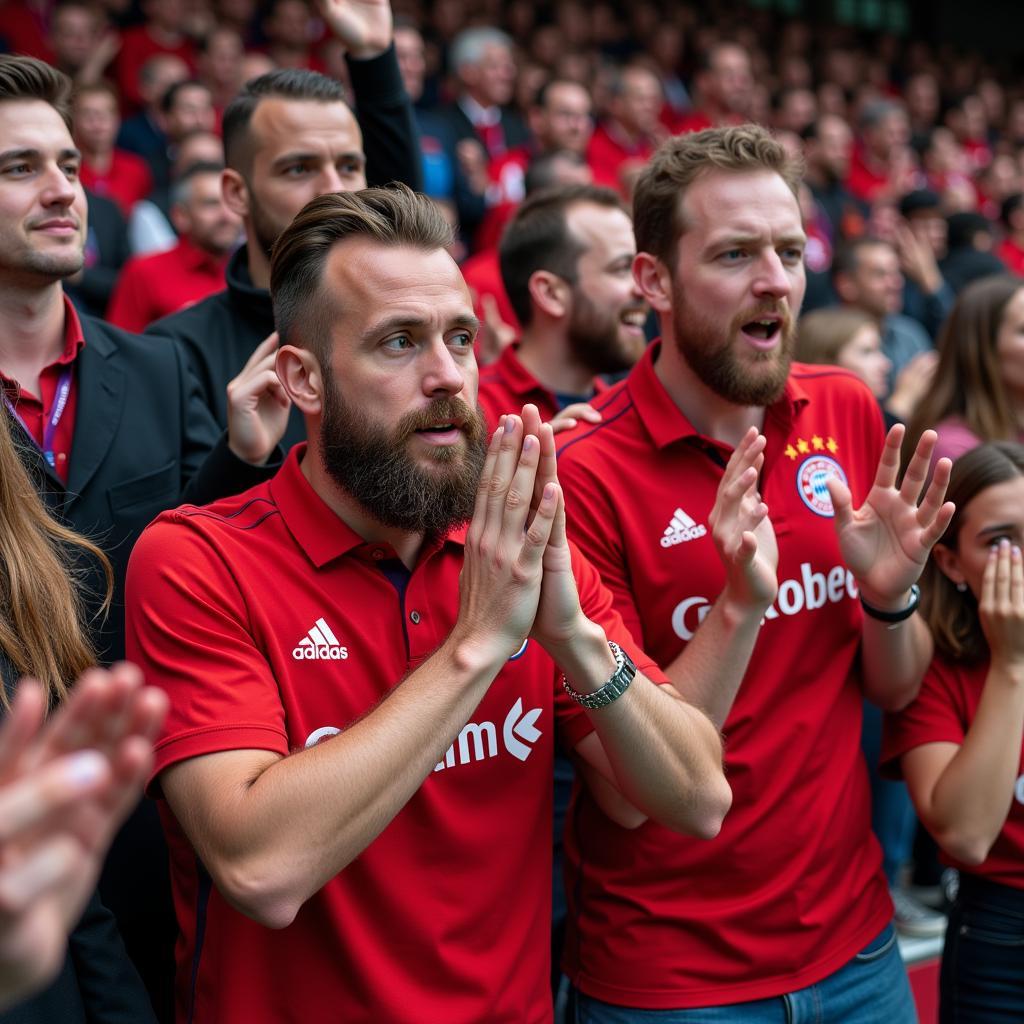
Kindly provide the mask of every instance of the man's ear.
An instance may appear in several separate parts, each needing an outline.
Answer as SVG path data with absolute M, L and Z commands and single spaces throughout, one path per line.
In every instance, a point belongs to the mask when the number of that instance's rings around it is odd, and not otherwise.
M 669 269 L 661 260 L 649 253 L 639 251 L 633 261 L 633 275 L 638 287 L 651 307 L 658 313 L 670 313 L 672 301 L 671 288 L 671 277 Z
M 324 380 L 319 361 L 313 352 L 308 349 L 292 345 L 282 345 L 277 351 L 275 369 L 285 389 L 295 406 L 306 416 L 322 415 Z
M 249 194 L 248 187 L 242 175 L 236 170 L 226 167 L 221 173 L 221 186 L 223 198 L 226 206 L 243 219 L 247 218 L 249 213 Z
M 966 583 L 965 577 L 960 564 L 960 560 L 956 551 L 944 544 L 940 543 L 933 547 L 932 554 L 941 572 L 955 584 Z
M 571 297 L 569 285 L 564 279 L 549 271 L 539 270 L 530 275 L 528 286 L 532 305 L 552 319 L 560 319 L 566 316 L 570 310 Z

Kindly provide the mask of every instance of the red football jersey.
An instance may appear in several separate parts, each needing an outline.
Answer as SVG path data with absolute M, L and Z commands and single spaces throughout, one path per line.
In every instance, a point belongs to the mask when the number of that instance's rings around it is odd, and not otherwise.
M 915 747 L 934 742 L 946 742 L 962 745 L 970 725 L 975 718 L 990 664 L 966 665 L 947 662 L 936 656 L 924 678 L 918 697 L 900 714 L 886 715 L 882 751 L 883 772 L 891 777 L 900 777 L 899 757 Z M 1008 817 L 986 860 L 980 866 L 965 865 L 948 855 L 942 855 L 945 862 L 959 869 L 1017 889 L 1024 889 L 1024 741 L 1014 796 Z
M 650 822 L 629 833 L 610 822 L 584 788 L 577 793 L 565 834 L 570 908 L 565 968 L 582 991 L 606 1002 L 649 1009 L 713 1006 L 773 996 L 817 982 L 847 962 L 884 927 L 892 914 L 878 846 L 871 832 L 869 782 L 859 746 L 862 696 L 854 671 L 863 623 L 855 583 L 842 561 L 825 480 L 832 474 L 846 479 L 858 504 L 869 490 L 883 442 L 882 416 L 869 391 L 852 374 L 831 367 L 794 365 L 784 396 L 765 412 L 766 455 L 761 487 L 777 535 L 780 553 L 778 597 L 768 613 L 724 730 L 727 774 L 735 799 L 719 836 L 711 842 L 682 837 Z M 600 425 L 578 427 L 560 446 L 559 475 L 566 492 L 570 531 L 609 587 L 625 622 L 644 650 L 664 668 L 679 654 L 726 583 L 723 569 L 707 521 L 731 448 L 698 433 L 676 406 L 655 375 L 656 343 L 626 379 L 595 403 L 605 417 Z
M 168 807 L 160 802 L 171 853 L 172 884 L 181 935 L 177 949 L 177 1020 L 205 1024 L 253 1024 L 332 1020 L 355 1024 L 546 1024 L 552 1017 L 549 981 L 553 751 L 555 731 L 569 750 L 591 731 L 589 717 L 561 690 L 559 673 L 540 645 L 528 640 L 500 672 L 474 714 L 411 800 L 364 852 L 304 905 L 289 928 L 273 931 L 235 911 L 217 891 Z M 329 509 L 301 474 L 302 444 L 270 482 L 202 509 L 187 507 L 162 515 L 146 530 L 133 552 L 128 577 L 128 654 L 170 698 L 170 712 L 158 743 L 151 791 L 159 796 L 159 772 L 180 761 L 218 751 L 262 748 L 285 756 L 336 734 L 375 708 L 393 687 L 441 646 L 457 619 L 464 534 L 453 534 L 425 550 L 411 575 L 402 571 L 391 547 L 364 542 Z M 664 678 L 631 642 L 595 570 L 573 552 L 582 605 L 655 681 Z

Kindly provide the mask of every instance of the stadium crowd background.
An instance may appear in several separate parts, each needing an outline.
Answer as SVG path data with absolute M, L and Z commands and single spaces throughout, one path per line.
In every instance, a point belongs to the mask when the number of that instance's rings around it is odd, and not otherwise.
M 947 327 L 959 294 L 977 279 L 1001 276 L 1007 295 L 988 300 L 1002 312 L 1019 289 L 1005 284 L 1005 274 L 1024 278 L 1024 84 L 1006 62 L 942 45 L 729 5 L 485 2 L 438 0 L 434 4 L 395 3 L 395 47 L 405 89 L 415 105 L 424 186 L 457 228 L 456 255 L 472 288 L 484 329 L 477 347 L 481 362 L 492 362 L 519 333 L 518 319 L 502 285 L 497 246 L 504 226 L 525 195 L 547 185 L 593 183 L 613 188 L 628 203 L 637 174 L 669 135 L 752 121 L 765 125 L 807 164 L 802 199 L 809 285 L 799 359 L 843 364 L 866 378 L 890 421 L 908 422 L 908 451 L 922 430 L 956 418 L 956 429 L 940 434 L 940 454 L 958 455 L 977 440 L 1024 440 L 1018 425 L 983 430 L 964 411 L 972 389 L 986 400 L 1010 382 L 1010 370 L 998 366 L 990 380 L 956 363 L 955 340 L 980 336 Z M 344 50 L 306 0 L 254 0 L 30 3 L 10 0 L 0 9 L 0 49 L 40 57 L 74 79 L 73 136 L 82 152 L 90 219 L 85 268 L 67 287 L 81 309 L 134 332 L 225 287 L 227 263 L 242 239 L 242 221 L 221 198 L 221 120 L 225 107 L 250 78 L 275 68 L 306 68 L 349 82 Z M 933 934 L 943 924 L 905 896 L 903 872 L 911 861 L 912 811 L 901 785 L 877 780 L 876 820 L 900 921 L 909 934 Z M 918 842 L 916 882 L 934 897 L 941 872 L 926 842 Z M 864 747 L 877 760 L 879 722 L 867 714 Z

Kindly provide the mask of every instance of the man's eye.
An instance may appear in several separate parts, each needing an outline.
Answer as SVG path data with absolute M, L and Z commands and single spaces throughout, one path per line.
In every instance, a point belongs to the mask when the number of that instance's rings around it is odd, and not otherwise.
M 747 253 L 745 249 L 738 248 L 725 251 L 720 255 L 720 259 L 725 262 L 737 262 L 746 257 Z
M 467 348 L 472 347 L 474 340 L 473 335 L 468 332 L 458 332 L 449 338 L 449 344 L 459 348 Z
M 303 164 L 288 165 L 283 171 L 283 175 L 291 177 L 298 177 L 309 173 L 309 169 L 307 165 Z
M 20 163 L 21 164 L 9 165 L 5 168 L 3 173 L 14 176 L 18 176 L 30 173 L 31 169 L 28 164 Z
M 398 335 L 388 339 L 383 343 L 383 347 L 392 351 L 402 351 L 412 347 L 412 340 L 406 335 Z
M 783 260 L 790 263 L 801 263 L 804 257 L 804 253 L 802 249 L 794 247 L 790 247 L 781 251 L 780 255 Z

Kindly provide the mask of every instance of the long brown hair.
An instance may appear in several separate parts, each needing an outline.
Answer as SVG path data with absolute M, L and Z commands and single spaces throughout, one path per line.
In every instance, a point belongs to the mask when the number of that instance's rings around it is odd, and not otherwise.
M 1005 386 L 997 352 L 997 336 L 1006 307 L 1015 294 L 1024 288 L 1024 280 L 1008 275 L 996 275 L 972 283 L 963 290 L 942 328 L 937 341 L 939 360 L 931 386 L 910 419 L 903 444 L 903 465 L 907 464 L 922 433 L 948 417 L 954 416 L 983 441 L 1011 440 L 1017 437 L 1020 427 L 1011 398 Z
M 32 675 L 46 686 L 52 707 L 65 695 L 69 683 L 95 662 L 77 584 L 81 572 L 78 562 L 82 556 L 95 558 L 101 563 L 106 577 L 106 597 L 100 612 L 107 612 L 111 598 L 113 575 L 108 559 L 95 545 L 50 518 L 15 450 L 9 415 L 0 407 L 0 650 L 10 659 L 19 675 Z M 7 693 L 0 685 L 0 705 L 7 707 Z
M 921 607 L 923 616 L 931 631 L 937 652 L 948 660 L 977 663 L 988 657 L 988 647 L 980 624 L 976 599 L 969 590 L 961 591 L 940 569 L 933 554 L 924 568 L 921 583 Z M 986 489 L 1024 475 L 1024 445 L 1011 442 L 995 442 L 980 445 L 957 459 L 954 464 L 946 497 L 956 504 L 956 512 L 939 543 L 956 551 L 965 509 L 972 499 Z

